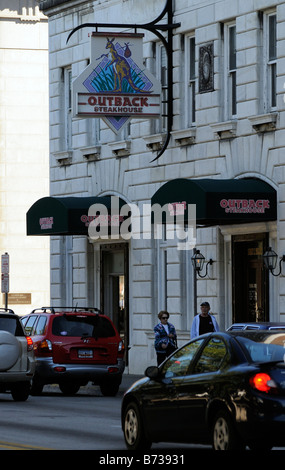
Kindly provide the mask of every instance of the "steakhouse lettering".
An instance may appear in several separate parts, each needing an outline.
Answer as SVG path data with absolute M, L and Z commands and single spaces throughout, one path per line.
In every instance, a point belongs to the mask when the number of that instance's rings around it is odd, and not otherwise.
M 148 97 L 137 97 L 131 98 L 127 96 L 122 97 L 118 96 L 90 96 L 88 99 L 88 104 L 92 106 L 97 106 L 95 105 L 106 107 L 116 106 L 117 107 L 148 107 Z
M 226 213 L 265 213 L 265 209 L 270 209 L 270 204 L 269 200 L 261 200 L 263 199 L 258 200 L 248 199 L 250 200 L 244 199 L 230 199 L 228 200 L 224 199 L 220 201 L 220 206 L 224 209 Z

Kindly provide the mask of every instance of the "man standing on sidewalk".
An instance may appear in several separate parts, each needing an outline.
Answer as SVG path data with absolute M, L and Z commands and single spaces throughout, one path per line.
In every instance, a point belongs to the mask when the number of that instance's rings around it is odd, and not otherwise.
M 201 313 L 195 316 L 193 320 L 190 334 L 190 338 L 192 339 L 202 334 L 215 331 L 219 331 L 219 326 L 214 316 L 210 314 L 209 315 L 210 305 L 208 302 L 202 302 L 200 308 L 201 306 Z

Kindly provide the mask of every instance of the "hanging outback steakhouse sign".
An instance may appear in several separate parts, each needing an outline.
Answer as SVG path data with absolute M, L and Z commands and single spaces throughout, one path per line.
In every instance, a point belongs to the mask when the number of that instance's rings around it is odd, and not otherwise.
M 73 112 L 76 117 L 101 117 L 114 132 L 118 133 L 131 118 L 156 118 L 160 116 L 160 83 L 143 67 L 142 44 L 143 34 L 111 33 L 92 33 L 91 40 L 91 63 L 73 83 Z

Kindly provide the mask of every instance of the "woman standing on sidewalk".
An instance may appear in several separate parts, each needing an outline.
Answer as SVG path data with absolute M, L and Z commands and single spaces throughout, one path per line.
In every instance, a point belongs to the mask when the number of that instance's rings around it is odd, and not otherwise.
M 169 313 L 166 311 L 161 311 L 158 315 L 159 321 L 161 322 L 154 327 L 155 338 L 155 342 L 154 344 L 157 355 L 157 364 L 158 366 L 173 352 L 177 349 L 177 337 L 175 328 L 172 324 L 168 322 L 169 317 Z

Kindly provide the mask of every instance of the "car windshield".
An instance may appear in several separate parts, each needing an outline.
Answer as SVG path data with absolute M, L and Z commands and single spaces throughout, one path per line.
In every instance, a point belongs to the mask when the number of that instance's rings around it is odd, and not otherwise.
M 71 315 L 63 315 L 54 318 L 52 328 L 52 334 L 58 336 L 73 336 L 80 337 L 84 336 L 88 337 L 101 338 L 114 337 L 116 333 L 112 325 L 108 319 L 97 315 L 92 316 L 78 315 L 79 316 Z
M 9 332 L 10 333 L 15 336 L 25 336 L 24 333 L 23 329 L 17 317 L 11 317 L 7 316 L 5 317 L 0 317 L 0 330 Z
M 253 362 L 275 362 L 284 361 L 285 355 L 285 333 L 269 333 L 267 330 L 262 332 L 253 332 L 246 335 L 237 336 L 237 340 L 241 343 L 248 353 L 250 358 Z

